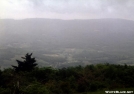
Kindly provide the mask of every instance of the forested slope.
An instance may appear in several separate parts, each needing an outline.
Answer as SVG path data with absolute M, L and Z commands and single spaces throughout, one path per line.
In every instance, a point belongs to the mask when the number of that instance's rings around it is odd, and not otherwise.
M 121 65 L 107 64 L 98 64 L 96 65 L 88 65 L 84 67 L 80 66 L 64 68 L 59 69 L 55 69 L 50 67 L 45 67 L 39 68 L 37 67 L 33 70 L 28 72 L 24 71 L 17 72 L 17 73 L 12 69 L 8 68 L 3 70 L 4 71 L 0 71 L 0 94 L 19 94 L 17 93 L 12 93 L 15 92 L 20 92 L 20 94 L 83 94 L 85 92 L 93 92 L 102 91 L 102 94 L 106 92 L 103 91 L 108 90 L 121 90 L 121 89 L 125 90 L 129 90 L 133 91 L 134 89 L 134 66 Z

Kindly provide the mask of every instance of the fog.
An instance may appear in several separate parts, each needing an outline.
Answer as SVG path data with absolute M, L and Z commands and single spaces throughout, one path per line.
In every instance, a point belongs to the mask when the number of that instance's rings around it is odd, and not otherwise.
M 134 52 L 133 54 L 134 46 L 134 19 L 133 15 L 134 5 L 134 0 L 0 0 L 0 62 L 0 66 L 4 67 L 8 67 L 17 63 L 14 61 L 27 53 L 33 53 L 39 64 L 41 66 L 65 67 L 69 66 L 82 65 L 102 63 L 107 63 L 122 64 L 127 63 L 125 64 L 133 65 L 134 57 Z
M 133 51 L 134 49 L 134 31 L 133 33 L 134 27 L 134 21 L 130 20 L 118 19 L 101 19 L 79 20 L 62 20 L 54 19 L 34 18 L 30 18 L 32 19 L 16 20 L 10 19 L 0 20 L 1 35 L 0 40 L 0 61 L 1 66 L 8 67 L 13 64 L 16 64 L 15 61 L 28 52 L 33 53 L 36 58 L 40 66 L 66 67 L 69 66 L 83 65 L 101 63 L 107 63 L 122 64 L 126 63 L 130 65 L 133 65 L 134 55 Z

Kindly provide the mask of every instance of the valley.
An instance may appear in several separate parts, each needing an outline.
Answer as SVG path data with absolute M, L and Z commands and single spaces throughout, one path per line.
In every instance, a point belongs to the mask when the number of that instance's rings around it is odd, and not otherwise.
M 121 19 L 103 19 L 81 20 L 69 20 L 47 19 L 38 19 L 34 19 L 15 20 L 11 19 L 0 20 L 0 65 L 2 69 L 10 66 L 16 64 L 16 59 L 21 59 L 21 56 L 23 56 L 27 53 L 33 53 L 33 57 L 34 55 L 40 67 L 43 66 L 51 66 L 57 68 L 58 68 L 81 65 L 84 66 L 90 64 L 105 63 L 120 64 L 124 64 L 133 65 L 134 57 L 134 52 L 133 54 L 134 48 L 134 21 Z

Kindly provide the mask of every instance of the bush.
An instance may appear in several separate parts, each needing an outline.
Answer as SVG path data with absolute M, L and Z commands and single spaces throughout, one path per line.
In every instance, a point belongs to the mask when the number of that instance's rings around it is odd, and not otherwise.
M 32 84 L 31 84 L 26 87 L 24 88 L 26 89 L 20 90 L 25 94 L 50 94 L 49 91 L 50 90 L 46 90 L 48 89 L 43 85 L 37 82 Z

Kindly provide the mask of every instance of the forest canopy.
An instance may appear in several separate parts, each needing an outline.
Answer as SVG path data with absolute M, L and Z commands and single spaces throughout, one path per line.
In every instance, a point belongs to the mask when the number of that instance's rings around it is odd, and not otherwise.
M 27 71 L 27 70 L 16 71 L 16 68 L 20 68 L 20 65 L 17 66 L 12 68 L 7 68 L 3 70 L 0 70 L 0 94 L 77 94 L 85 94 L 85 93 L 101 91 L 102 93 L 103 94 L 105 90 L 116 90 L 120 89 L 127 90 L 134 90 L 134 66 L 124 65 L 118 65 L 106 63 L 104 64 L 100 64 L 92 65 L 94 64 L 83 66 L 79 66 L 63 68 L 57 69 L 59 68 L 45 67 L 35 67 Z M 23 63 L 29 63 L 26 61 L 31 61 L 31 60 L 35 62 L 35 58 L 31 58 L 31 54 L 26 54 Z M 20 61 L 19 62 L 17 61 L 18 65 Z M 34 64 L 36 63 L 31 63 Z M 28 66 L 30 65 L 25 65 Z M 27 66 L 26 69 L 28 68 Z

